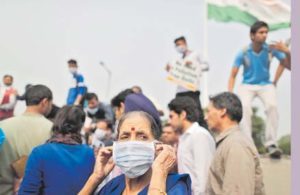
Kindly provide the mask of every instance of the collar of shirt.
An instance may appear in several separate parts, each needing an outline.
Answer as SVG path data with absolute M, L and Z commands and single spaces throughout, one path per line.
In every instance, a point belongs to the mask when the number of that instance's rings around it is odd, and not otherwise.
M 185 134 L 184 132 L 180 138 L 181 138 L 181 139 L 189 135 L 190 134 L 192 134 L 194 130 L 198 127 L 198 123 L 196 122 L 195 122 L 186 130 Z
M 266 43 L 265 42 L 262 46 L 262 50 L 267 50 L 268 52 L 269 48 L 269 45 Z M 253 48 L 253 43 L 250 43 L 249 48 L 248 46 L 248 51 L 254 51 Z
M 228 136 L 234 132 L 239 130 L 239 129 L 238 125 L 235 125 L 229 128 L 223 132 L 217 135 L 216 138 L 216 142 L 217 146 Z
M 45 116 L 39 113 L 31 112 L 29 112 L 25 111 L 22 115 L 24 116 L 37 117 L 43 117 Z

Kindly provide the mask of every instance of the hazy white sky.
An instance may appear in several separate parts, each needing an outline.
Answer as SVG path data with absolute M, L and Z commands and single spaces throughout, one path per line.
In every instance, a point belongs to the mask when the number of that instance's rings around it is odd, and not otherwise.
M 59 105 L 64 105 L 71 76 L 68 71 L 66 61 L 71 58 L 76 59 L 84 76 L 90 91 L 96 92 L 102 100 L 108 101 L 112 97 L 122 90 L 133 85 L 140 85 L 146 94 L 155 98 L 167 111 L 167 104 L 174 96 L 176 86 L 166 80 L 165 63 L 176 56 L 173 44 L 173 39 L 183 34 L 187 38 L 190 48 L 201 52 L 203 48 L 203 1 L 199 0 L 106 0 L 67 0 L 63 1 L 57 0 L 40 1 L 34 0 L 0 0 L 0 77 L 7 73 L 15 75 L 15 85 L 22 94 L 27 83 L 37 84 L 41 83 L 50 87 L 54 94 L 54 101 Z M 209 20 L 207 28 L 208 32 L 208 51 L 210 66 L 208 85 L 209 94 L 214 94 L 227 89 L 227 83 L 232 63 L 237 52 L 249 43 L 249 27 L 238 23 L 221 23 Z M 280 118 L 279 135 L 288 134 L 291 130 L 291 90 L 290 86 L 291 76 L 289 71 L 285 71 L 277 87 Z M 286 29 L 270 33 L 268 41 L 277 40 L 284 40 L 290 37 L 290 30 Z M 112 79 L 109 98 L 106 97 L 108 75 L 98 63 L 103 60 L 112 73 Z M 17 106 L 17 113 L 23 112 L 24 104 L 20 102 Z M 274 61 L 271 72 L 273 77 L 278 63 Z M 256 100 L 254 105 L 263 106 L 260 102 Z M 262 106 L 260 115 L 264 115 Z M 241 83 L 240 74 L 237 82 Z M 289 0 L 284 1 L 290 4 Z

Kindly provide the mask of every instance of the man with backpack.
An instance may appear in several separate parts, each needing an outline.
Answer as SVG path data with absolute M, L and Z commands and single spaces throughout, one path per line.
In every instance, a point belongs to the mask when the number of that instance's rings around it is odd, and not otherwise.
M 265 146 L 271 158 L 280 158 L 281 152 L 277 145 L 277 139 L 278 117 L 276 91 L 276 85 L 280 77 L 284 70 L 284 67 L 288 62 L 285 54 L 272 48 L 266 43 L 269 27 L 264 21 L 257 21 L 250 27 L 250 35 L 251 41 L 250 45 L 241 50 L 236 57 L 232 68 L 228 86 L 228 90 L 232 92 L 234 88 L 235 80 L 241 65 L 243 65 L 243 81 L 238 92 L 243 105 L 243 118 L 241 122 L 241 127 L 248 137 L 252 139 L 252 123 L 251 119 L 252 113 L 252 102 L 255 97 L 259 97 L 262 101 L 265 107 L 267 117 L 266 121 L 265 140 Z M 280 63 L 277 69 L 273 83 L 270 79 L 270 68 L 272 57 L 276 57 Z

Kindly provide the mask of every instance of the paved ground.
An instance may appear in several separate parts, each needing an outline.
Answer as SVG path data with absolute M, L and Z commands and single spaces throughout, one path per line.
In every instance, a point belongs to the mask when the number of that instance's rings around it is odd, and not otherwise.
M 287 195 L 291 194 L 291 160 L 287 157 L 283 157 L 282 159 L 278 160 L 272 160 L 268 158 L 262 156 L 261 160 L 264 176 L 264 182 L 266 191 L 266 195 Z

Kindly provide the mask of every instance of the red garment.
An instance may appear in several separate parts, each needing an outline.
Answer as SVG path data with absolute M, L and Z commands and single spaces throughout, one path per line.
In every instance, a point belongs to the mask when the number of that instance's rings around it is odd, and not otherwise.
M 10 103 L 10 95 L 14 94 L 15 93 L 15 89 L 11 88 L 10 88 L 6 90 L 3 97 L 1 104 L 1 105 L 4 104 Z M 0 120 L 5 120 L 3 119 L 9 118 L 13 116 L 14 108 L 13 109 L 7 110 L 0 110 Z

